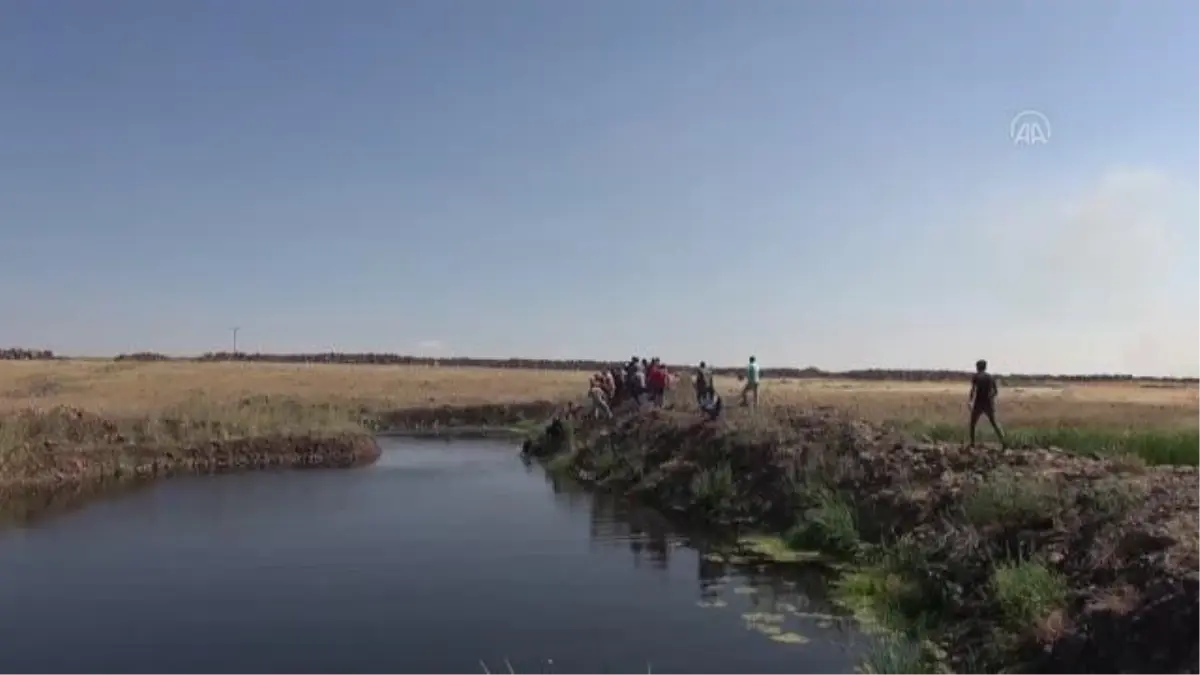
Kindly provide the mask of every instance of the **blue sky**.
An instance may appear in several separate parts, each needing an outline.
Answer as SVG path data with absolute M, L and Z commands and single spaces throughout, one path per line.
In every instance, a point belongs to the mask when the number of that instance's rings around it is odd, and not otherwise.
M 469 355 L 620 358 L 636 352 L 678 361 L 742 362 L 752 352 L 767 366 L 966 368 L 984 356 L 1000 371 L 1197 374 L 1200 318 L 1197 3 L 1072 0 L 1042 2 L 719 0 L 355 0 L 0 1 L 0 342 L 83 355 L 149 350 L 184 354 L 227 347 L 236 324 L 241 349 L 270 351 L 363 350 Z M 1010 120 L 1022 110 L 1037 110 L 1051 123 L 1046 144 L 1018 145 L 1010 138 Z

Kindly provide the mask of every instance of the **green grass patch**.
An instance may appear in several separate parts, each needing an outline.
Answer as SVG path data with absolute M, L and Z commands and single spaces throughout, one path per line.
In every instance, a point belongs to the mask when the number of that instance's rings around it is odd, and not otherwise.
M 1121 477 L 1110 477 L 1099 480 L 1079 496 L 1079 499 L 1090 501 L 1090 507 L 1096 512 L 1111 520 L 1121 520 L 1146 497 L 1147 490 L 1143 485 L 1135 483 Z
M 833 586 L 833 597 L 838 604 L 850 611 L 866 632 L 885 633 L 893 631 L 902 632 L 908 628 L 900 610 L 904 598 L 915 591 L 914 586 L 898 574 L 881 567 L 867 567 L 849 572 L 835 582 Z
M 694 476 L 691 482 L 691 490 L 694 503 L 700 511 L 714 515 L 724 514 L 733 508 L 736 496 L 736 486 L 734 473 L 732 468 L 728 462 L 722 462 L 714 467 L 702 470 Z
M 554 474 L 561 475 L 568 473 L 572 466 L 575 458 L 573 454 L 569 453 L 560 453 L 551 457 L 545 464 L 547 471 Z
M 1012 447 L 1056 447 L 1074 453 L 1094 453 L 1107 456 L 1131 455 L 1138 457 L 1148 466 L 1169 465 L 1200 466 L 1200 429 L 1137 429 L 1113 430 L 1072 427 L 1056 428 L 1024 428 L 1004 429 L 1008 442 Z M 934 425 L 918 429 L 935 441 L 966 442 L 969 433 L 965 425 Z
M 992 592 L 1006 621 L 1018 628 L 1027 628 L 1064 604 L 1067 596 L 1067 585 L 1062 576 L 1040 562 L 1027 560 L 1001 564 L 994 570 L 990 583 Z
M 851 557 L 859 550 L 860 538 L 853 506 L 838 493 L 824 488 L 811 490 L 808 497 L 812 505 L 802 511 L 798 519 L 798 523 L 789 530 L 784 539 L 790 548 L 800 550 L 816 550 L 842 557 Z
M 861 672 L 868 674 L 919 674 L 936 672 L 920 642 L 898 635 L 889 635 L 879 639 L 867 653 L 860 667 Z
M 962 505 L 963 515 L 969 524 L 979 527 L 996 524 L 1019 525 L 1042 519 L 1057 511 L 1058 502 L 1061 498 L 1057 487 L 1052 481 L 1033 476 L 1024 476 L 1007 469 L 997 469 L 988 475 L 966 495 Z

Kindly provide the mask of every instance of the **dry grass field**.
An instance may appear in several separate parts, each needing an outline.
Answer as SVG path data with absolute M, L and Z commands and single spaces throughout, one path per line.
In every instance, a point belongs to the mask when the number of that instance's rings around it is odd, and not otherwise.
M 411 424 L 409 417 L 427 418 L 429 409 L 493 404 L 493 408 L 533 402 L 583 402 L 589 372 L 390 365 L 287 364 L 242 362 L 156 362 L 89 360 L 49 361 L 0 361 L 0 483 L 62 471 L 63 454 L 44 450 L 106 447 L 117 453 L 131 446 L 154 447 L 164 452 L 252 438 L 317 438 L 347 432 L 360 435 L 373 427 Z M 999 412 L 1011 442 L 1022 447 L 1057 447 L 1073 451 L 1135 457 L 1147 465 L 1200 463 L 1197 387 L 1135 384 L 1048 383 L 1002 389 Z M 967 390 L 964 384 L 816 379 L 769 379 L 763 383 L 759 409 L 749 411 L 736 407 L 739 385 L 733 378 L 718 378 L 718 387 L 730 404 L 728 416 L 753 424 L 789 417 L 789 409 L 830 407 L 871 422 L 895 422 L 932 440 L 958 442 L 965 436 Z M 510 414 L 489 415 L 497 424 L 509 424 Z M 687 383 L 680 383 L 682 402 L 690 401 Z M 463 424 L 489 424 L 464 418 Z
M 375 410 L 547 400 L 582 400 L 588 376 L 586 372 L 412 366 L 306 365 L 251 363 L 125 362 L 79 361 L 0 361 L 0 414 L 30 407 L 43 408 L 64 404 L 114 418 L 142 417 L 198 406 L 218 407 L 250 397 L 280 398 L 320 406 L 352 406 Z M 1136 383 L 1102 384 L 1069 384 L 1003 388 L 999 405 L 1003 423 L 1011 427 L 1054 428 L 1196 430 L 1200 400 L 1196 386 L 1149 386 Z M 765 381 L 761 393 L 764 406 L 832 406 L 871 421 L 921 422 L 927 425 L 961 424 L 965 416 L 966 385 L 960 384 L 785 379 Z M 718 382 L 727 399 L 735 399 L 739 384 L 731 378 Z

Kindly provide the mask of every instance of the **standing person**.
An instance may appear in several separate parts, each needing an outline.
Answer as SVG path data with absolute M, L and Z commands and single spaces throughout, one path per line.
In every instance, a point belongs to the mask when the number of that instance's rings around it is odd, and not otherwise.
M 588 395 L 591 402 L 591 414 L 602 419 L 607 419 L 613 417 L 604 388 L 603 379 L 601 375 L 595 375 L 591 379 Z
M 635 355 L 624 367 L 625 396 L 629 399 L 636 401 L 638 400 L 637 376 L 637 371 L 639 360 Z
M 1005 447 L 1005 437 L 995 417 L 995 403 L 998 396 L 998 385 L 995 377 L 987 372 L 987 360 L 980 359 L 976 363 L 976 372 L 971 379 L 971 387 L 968 398 L 968 406 L 970 410 L 969 437 L 970 446 L 974 448 L 976 441 L 976 427 L 980 416 L 986 416 L 989 422 L 1000 441 L 1002 447 Z
M 706 362 L 701 361 L 696 371 L 694 383 L 696 398 L 699 405 L 703 406 L 705 400 L 714 396 L 715 392 L 715 383 L 713 382 L 712 375 L 707 366 Z
M 638 407 L 642 407 L 647 391 L 647 373 L 644 361 L 634 364 L 633 376 L 632 395 L 634 400 Z
M 746 382 L 743 388 L 742 393 L 741 406 L 748 406 L 747 396 L 752 393 L 753 397 L 754 405 L 757 406 L 759 401 L 759 388 L 761 372 L 760 367 L 756 360 L 756 356 L 750 356 L 749 359 L 746 374 Z
M 613 380 L 612 373 L 605 368 L 598 373 L 598 377 L 603 391 L 607 400 L 611 406 L 615 400 L 615 381 Z
M 614 406 L 620 405 L 625 399 L 627 395 L 627 378 L 620 364 L 610 369 L 610 376 L 613 386 L 613 396 L 610 403 Z
M 661 384 L 659 366 L 656 360 L 651 360 L 646 369 L 647 393 L 647 399 L 652 405 L 657 404 L 659 388 Z
M 669 372 L 659 358 L 653 358 L 650 367 L 650 391 L 653 402 L 657 407 L 663 407 L 665 403 L 665 392 L 668 387 L 669 381 Z

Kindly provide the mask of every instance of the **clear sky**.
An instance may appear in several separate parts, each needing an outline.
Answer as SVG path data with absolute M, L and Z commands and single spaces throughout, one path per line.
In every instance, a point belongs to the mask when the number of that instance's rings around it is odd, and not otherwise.
M 1194 0 L 964 2 L 960 0 L 353 0 L 0 0 L 0 343 L 95 355 L 146 350 L 181 354 L 227 348 L 235 325 L 244 351 L 386 351 L 437 355 L 624 358 L 632 353 L 734 364 L 755 353 L 765 366 L 965 368 L 985 356 L 999 372 L 1119 372 L 1196 375 L 1200 367 L 1200 213 L 1197 4 Z M 1025 109 L 1049 121 L 1045 144 L 1014 144 L 1009 122 Z

